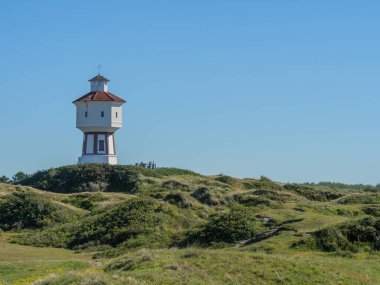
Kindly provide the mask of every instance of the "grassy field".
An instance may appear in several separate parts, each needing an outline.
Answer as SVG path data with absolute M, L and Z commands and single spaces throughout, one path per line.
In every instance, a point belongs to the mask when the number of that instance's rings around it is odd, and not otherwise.
M 78 254 L 68 250 L 49 248 L 36 248 L 10 244 L 2 240 L 0 246 L 0 255 L 2 259 L 0 263 L 0 284 L 46 284 L 379 284 L 380 276 L 380 255 L 358 254 L 352 257 L 341 257 L 330 254 L 287 250 L 278 252 L 274 251 L 268 252 L 256 247 L 240 249 L 205 249 L 197 248 L 175 249 L 146 249 L 132 250 L 121 257 L 110 259 L 93 260 L 89 254 Z M 286 235 L 276 237 L 275 245 L 288 238 Z M 110 270 L 111 264 L 115 268 Z
M 77 254 L 72 251 L 64 249 L 48 248 L 39 248 L 14 244 L 8 242 L 9 235 L 2 234 L 0 241 L 0 284 L 30 284 L 39 279 L 52 274 L 63 274 L 69 271 L 82 271 L 91 268 L 91 256 L 88 254 Z
M 380 214 L 377 203 L 378 193 L 371 187 L 369 192 L 364 185 L 351 186 L 339 184 L 299 185 L 276 183 L 266 178 L 256 179 L 239 179 L 221 175 L 208 177 L 185 171 L 172 169 L 162 169 L 156 172 L 127 168 L 127 174 L 118 169 L 115 177 L 112 169 L 94 169 L 69 169 L 69 174 L 60 169 L 39 174 L 26 184 L 31 186 L 0 184 L 0 217 L 8 212 L 19 213 L 20 219 L 11 224 L 2 224 L 3 230 L 0 234 L 0 284 L 222 284 L 380 284 L 380 256 L 376 241 L 372 242 L 371 237 L 378 238 L 376 217 Z M 347 249 L 326 251 L 299 245 L 301 241 L 308 240 L 321 230 L 332 228 L 339 235 L 343 235 L 345 223 L 353 223 L 353 228 L 369 236 L 368 241 L 362 238 Z M 260 240 L 253 240 L 256 236 L 279 228 L 283 229 Z M 246 215 L 253 212 L 253 223 L 246 223 L 236 215 L 245 215 L 246 219 L 251 219 L 252 215 Z M 367 227 L 361 221 L 372 216 L 372 227 Z M 218 235 L 222 240 L 203 239 L 201 235 L 210 234 L 212 239 Z M 247 235 L 245 227 L 252 227 L 248 233 L 248 244 L 241 240 Z M 30 193 L 25 202 L 18 193 Z M 327 235 L 327 241 L 341 246 L 340 240 L 329 240 Z M 37 185 L 45 189 L 39 190 L 32 187 Z M 237 204 L 242 207 L 233 212 Z M 231 217 L 222 213 L 235 213 Z M 110 183 L 107 174 L 114 180 Z

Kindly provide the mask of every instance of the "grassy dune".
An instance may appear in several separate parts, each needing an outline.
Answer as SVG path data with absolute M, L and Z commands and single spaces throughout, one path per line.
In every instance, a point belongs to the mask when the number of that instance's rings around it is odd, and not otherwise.
M 94 165 L 84 167 L 72 166 L 41 172 L 18 185 L 0 184 L 0 219 L 5 211 L 20 211 L 20 217 L 32 213 L 38 220 L 31 224 L 26 220 L 15 221 L 15 226 L 0 225 L 0 284 L 380 284 L 380 256 L 376 241 L 380 209 L 377 203 L 378 194 L 375 188 L 363 185 L 350 185 L 327 183 L 312 185 L 274 183 L 267 178 L 255 179 L 239 179 L 222 175 L 214 176 L 204 176 L 188 171 L 173 169 L 148 170 L 121 166 L 115 167 Z M 332 249 L 327 252 L 324 247 L 310 247 L 316 236 L 322 237 Z M 345 236 L 347 227 L 358 231 L 357 241 Z M 17 200 L 20 192 L 30 193 L 28 202 Z M 34 205 L 48 207 L 49 211 L 35 211 Z M 343 236 L 343 242 L 335 238 Z M 338 234 L 329 236 L 330 232 Z

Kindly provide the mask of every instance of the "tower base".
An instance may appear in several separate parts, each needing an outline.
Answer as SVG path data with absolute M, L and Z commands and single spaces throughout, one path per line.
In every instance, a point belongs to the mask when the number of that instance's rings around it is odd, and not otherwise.
M 78 162 L 79 164 L 98 163 L 102 163 L 114 165 L 117 165 L 117 156 L 115 155 L 101 155 L 97 154 L 99 155 L 81 155 L 83 156 L 79 157 Z

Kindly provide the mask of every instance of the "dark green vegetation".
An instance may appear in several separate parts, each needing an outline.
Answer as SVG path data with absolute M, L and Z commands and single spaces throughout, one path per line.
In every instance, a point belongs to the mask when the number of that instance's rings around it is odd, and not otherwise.
M 94 165 L 69 166 L 42 171 L 30 176 L 21 176 L 0 185 L 0 253 L 0 283 L 34 284 L 375 284 L 380 278 L 380 193 L 377 186 L 332 183 L 306 184 L 285 184 L 273 182 L 268 177 L 240 179 L 224 175 L 205 176 L 186 170 L 167 168 L 151 170 L 128 166 Z
M 249 239 L 255 236 L 259 231 L 264 229 L 263 223 L 257 218 L 254 211 L 247 207 L 236 205 L 232 205 L 229 211 L 213 214 L 205 225 L 199 230 L 194 232 L 188 241 L 192 242 L 196 241 L 202 244 L 210 245 L 214 243 L 235 243 L 239 241 Z
M 59 206 L 51 202 L 47 199 L 39 196 L 32 192 L 20 190 L 12 193 L 1 198 L 0 199 L 0 229 L 5 230 L 35 229 L 54 224 L 68 222 L 75 214 L 66 209 L 62 206 Z
M 141 182 L 138 177 L 140 174 L 149 177 L 156 177 L 158 178 L 171 175 L 197 175 L 190 171 L 177 169 L 163 168 L 155 170 L 145 169 L 138 169 L 132 166 L 122 166 L 100 165 L 94 164 L 92 165 L 79 165 L 57 168 L 39 172 L 30 177 L 20 180 L 20 184 L 34 187 L 38 189 L 60 193 L 72 193 L 88 191 L 107 191 L 129 193 L 133 193 L 137 191 Z
M 294 244 L 295 246 L 300 245 L 306 245 L 307 248 L 321 250 L 323 251 L 344 252 L 375 251 L 380 250 L 380 218 L 365 218 L 344 223 L 328 227 L 324 229 L 312 233 L 312 237 L 300 241 Z

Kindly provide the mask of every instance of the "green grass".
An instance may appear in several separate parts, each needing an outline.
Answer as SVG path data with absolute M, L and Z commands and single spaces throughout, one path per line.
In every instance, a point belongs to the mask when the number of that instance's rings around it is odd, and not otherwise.
M 57 273 L 54 278 L 47 278 L 51 284 L 60 284 L 54 282 L 73 280 L 72 284 L 83 284 L 87 280 L 95 279 L 106 284 L 248 284 L 366 284 L 378 284 L 380 273 L 379 256 L 357 256 L 353 258 L 345 258 L 324 254 L 299 252 L 279 253 L 270 253 L 231 249 L 206 249 L 188 248 L 190 249 L 150 250 L 144 249 L 132 252 L 111 261 L 102 261 L 102 270 L 78 270 L 68 273 Z
M 75 270 L 79 270 L 84 269 L 88 267 L 88 263 L 82 261 L 72 260 L 65 261 L 49 260 L 48 261 L 42 260 L 32 260 L 34 261 L 12 263 L 6 262 L 0 262 L 0 282 L 4 284 L 30 284 L 33 282 L 50 274 L 61 274 L 68 271 Z
M 20 245 L 9 243 L 9 235 L 4 233 L 0 235 L 0 284 L 30 284 L 36 280 L 53 273 L 60 274 L 72 270 L 76 271 L 90 268 L 91 258 L 91 254 L 75 253 L 72 251 L 64 249 L 48 248 L 39 248 Z
M 167 168 L 151 170 L 127 166 L 86 165 L 82 166 L 69 166 L 40 172 L 22 183 L 39 188 L 43 191 L 28 186 L 0 184 L 0 201 L 16 192 L 24 191 L 32 193 L 37 200 L 46 201 L 77 218 L 44 225 L 42 229 L 0 232 L 0 284 L 228 284 L 380 284 L 380 254 L 376 249 L 371 251 L 358 250 L 350 252 L 323 252 L 319 249 L 292 245 L 311 237 L 319 231 L 331 228 L 343 229 L 342 224 L 353 223 L 358 231 L 366 235 L 366 229 L 360 221 L 371 216 L 379 217 L 379 194 L 374 186 L 332 183 L 308 184 L 285 184 L 274 182 L 264 177 L 257 179 L 249 178 L 241 179 L 223 175 L 205 176 L 186 170 Z M 283 222 L 288 230 L 249 245 L 237 247 L 238 242 L 280 226 Z M 243 215 L 229 214 L 235 207 L 242 209 Z M 23 212 L 26 216 L 31 211 L 27 206 Z M 79 253 L 66 248 L 75 248 L 83 252 Z M 36 247 L 18 244 L 14 242 L 40 246 Z M 45 245 L 65 247 L 61 248 L 49 247 Z
M 0 284 L 30 284 L 38 280 L 42 284 L 377 284 L 380 279 L 380 255 L 357 254 L 352 257 L 342 257 L 325 253 L 309 252 L 286 249 L 275 249 L 271 252 L 266 252 L 262 249 L 256 247 L 219 249 L 190 248 L 180 249 L 142 249 L 129 251 L 121 257 L 110 259 L 106 258 L 94 261 L 89 254 L 77 254 L 68 250 L 48 248 L 36 248 L 10 244 L 2 240 L 0 244 L 0 256 L 7 256 L 6 261 L 0 259 Z M 280 240 L 289 238 L 285 235 L 276 237 Z
M 135 264 L 132 268 L 126 271 L 117 271 L 121 276 L 128 275 L 140 282 L 145 281 L 151 284 L 376 284 L 380 277 L 380 265 L 374 263 L 369 265 L 366 261 L 359 258 L 351 259 L 318 254 L 292 253 L 275 253 L 253 252 L 247 250 L 225 249 L 214 250 L 198 249 L 186 249 L 182 250 L 151 251 L 148 255 L 152 256 L 147 259 L 142 257 L 147 254 L 139 252 L 129 255 Z

